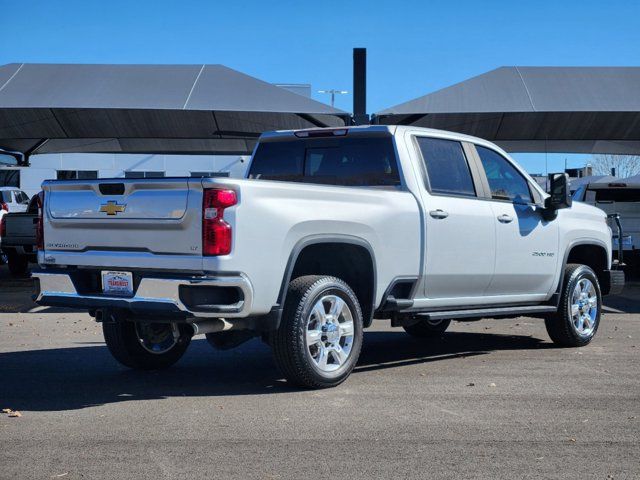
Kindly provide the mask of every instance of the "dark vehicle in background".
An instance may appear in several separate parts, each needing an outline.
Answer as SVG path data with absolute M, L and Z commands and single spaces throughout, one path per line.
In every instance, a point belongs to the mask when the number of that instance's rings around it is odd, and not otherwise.
M 598 207 L 608 214 L 619 214 L 622 227 L 622 248 L 624 261 L 627 265 L 630 271 L 636 274 L 640 274 L 640 180 L 633 179 L 627 182 L 623 179 L 613 182 L 596 182 L 583 185 L 573 194 L 573 199 Z M 613 243 L 616 250 L 619 243 L 616 226 L 610 218 L 613 235 Z
M 0 245 L 4 259 L 7 262 L 9 270 L 12 275 L 17 277 L 26 275 L 29 268 L 29 263 L 37 263 L 37 228 L 39 217 L 38 213 L 40 198 L 36 194 L 28 203 L 25 211 L 17 213 L 5 213 L 0 220 L 0 237 L 1 241 Z

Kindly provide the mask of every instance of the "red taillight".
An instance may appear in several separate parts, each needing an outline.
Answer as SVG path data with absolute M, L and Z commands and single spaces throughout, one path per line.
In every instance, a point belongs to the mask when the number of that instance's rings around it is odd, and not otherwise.
M 1 202 L 0 205 L 0 210 L 6 210 L 4 211 L 9 212 L 9 208 L 7 203 L 3 202 Z
M 235 191 L 231 190 L 213 189 L 205 189 L 203 197 L 203 218 L 202 222 L 203 240 L 203 255 L 207 256 L 222 255 L 226 255 L 231 252 L 232 242 L 232 228 L 224 219 L 224 209 L 237 204 L 237 197 Z
M 2 217 L 0 220 L 0 239 L 6 236 L 6 214 L 2 216 Z
M 38 220 L 36 226 L 36 244 L 38 250 L 44 250 L 44 236 L 43 223 L 44 201 L 44 191 L 41 191 L 38 195 L 37 199 L 38 211 Z

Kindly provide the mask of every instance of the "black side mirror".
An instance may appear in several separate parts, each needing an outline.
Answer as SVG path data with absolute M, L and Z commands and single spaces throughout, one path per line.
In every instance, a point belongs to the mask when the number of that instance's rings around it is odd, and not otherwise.
M 549 174 L 550 186 L 550 196 L 545 199 L 545 209 L 548 213 L 549 219 L 555 218 L 558 209 L 570 208 L 572 204 L 572 198 L 570 193 L 568 175 L 565 173 L 555 173 L 553 174 Z

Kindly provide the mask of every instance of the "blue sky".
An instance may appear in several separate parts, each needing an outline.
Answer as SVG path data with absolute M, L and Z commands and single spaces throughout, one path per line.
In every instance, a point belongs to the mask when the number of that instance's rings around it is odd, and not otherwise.
M 0 0 L 3 23 L 0 45 L 0 64 L 15 62 L 126 63 L 220 63 L 270 82 L 279 83 L 311 83 L 314 90 L 335 88 L 351 90 L 352 47 L 368 48 L 368 110 L 372 112 L 406 101 L 501 66 L 594 65 L 620 66 L 640 64 L 640 1 L 620 1 L 426 1 L 332 1 L 316 2 L 294 1 L 164 1 L 160 0 L 58 1 Z M 531 171 L 544 171 L 544 155 L 518 155 L 518 159 Z M 565 155 L 548 155 L 550 170 L 563 168 Z M 336 107 L 351 111 L 351 94 L 337 97 Z M 586 157 L 569 157 L 569 165 L 578 167 Z M 313 93 L 316 100 L 329 101 L 321 95 Z

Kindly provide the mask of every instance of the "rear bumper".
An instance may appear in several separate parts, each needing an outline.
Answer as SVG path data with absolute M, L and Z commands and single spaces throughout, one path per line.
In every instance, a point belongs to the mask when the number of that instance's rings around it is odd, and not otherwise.
M 601 285 L 602 295 L 615 295 L 621 293 L 624 287 L 625 281 L 625 276 L 623 270 L 605 270 L 602 279 Z
M 62 270 L 46 270 L 35 270 L 31 275 L 36 281 L 34 300 L 40 305 L 86 309 L 88 310 L 106 308 L 127 310 L 135 314 L 149 314 L 209 318 L 239 318 L 248 316 L 251 311 L 253 292 L 252 285 L 246 276 L 240 273 L 228 276 L 179 276 L 171 277 L 142 274 L 132 297 L 109 296 L 98 293 L 90 293 L 82 292 L 82 287 L 72 273 Z

